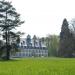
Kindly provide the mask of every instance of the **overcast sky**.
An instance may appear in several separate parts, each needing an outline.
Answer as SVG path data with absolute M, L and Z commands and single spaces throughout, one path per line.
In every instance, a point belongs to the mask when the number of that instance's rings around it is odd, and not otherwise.
M 61 28 L 62 22 L 64 18 L 67 18 L 68 21 L 72 19 L 73 18 L 75 18 L 75 0 L 10 0 L 8 1 L 12 1 L 12 6 L 13 4 L 16 9 L 18 13 L 19 12 L 21 14 L 21 18 L 26 21 L 25 22 L 19 29 L 18 27 L 18 30 L 22 30 L 21 31 L 26 33 L 27 34 L 31 34 L 33 36 L 34 34 L 41 37 L 44 36 L 46 36 L 48 34 L 55 34 L 59 35 Z

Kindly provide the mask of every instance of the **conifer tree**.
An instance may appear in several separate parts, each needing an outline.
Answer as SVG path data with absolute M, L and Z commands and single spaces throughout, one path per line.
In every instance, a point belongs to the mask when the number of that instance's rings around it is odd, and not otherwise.
M 12 29 L 14 29 L 23 23 L 25 22 L 23 21 L 21 21 L 20 18 L 20 14 L 17 13 L 15 8 L 10 4 L 12 3 L 4 0 L 2 1 L 0 1 L 0 30 L 5 34 L 6 46 L 6 60 L 9 60 L 10 54 L 10 46 L 9 48 L 10 44 L 10 37 L 9 33 L 10 33 Z
M 73 41 L 73 37 L 72 33 L 70 33 L 68 21 L 65 19 L 64 18 L 63 22 L 60 34 L 60 41 L 59 54 L 61 56 L 68 57 L 72 57 L 73 47 L 74 46 Z
M 37 38 L 35 34 L 33 37 L 34 47 L 36 47 L 36 42 L 37 44 L 36 40 L 37 42 Z

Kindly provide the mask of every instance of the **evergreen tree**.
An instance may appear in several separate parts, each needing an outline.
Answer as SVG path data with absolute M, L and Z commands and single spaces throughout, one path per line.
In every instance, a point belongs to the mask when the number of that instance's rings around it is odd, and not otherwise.
M 35 34 L 33 37 L 34 47 L 36 47 L 36 43 L 38 42 L 36 42 L 37 38 Z
M 14 30 L 16 26 L 17 27 L 23 23 L 25 22 L 23 21 L 21 21 L 20 18 L 20 14 L 17 13 L 15 8 L 10 4 L 12 3 L 4 0 L 2 1 L 0 1 L 0 30 L 5 34 L 6 46 L 6 60 L 9 60 L 10 54 L 10 36 L 9 34 L 13 28 Z
M 66 19 L 64 19 L 63 22 L 60 34 L 60 40 L 59 53 L 60 56 L 68 57 L 72 57 L 73 49 L 74 44 L 73 43 L 73 36 L 71 32 L 70 34 L 69 25 Z
M 27 47 L 31 47 L 32 46 L 31 41 L 31 36 L 29 35 L 27 35 L 26 44 L 27 42 Z

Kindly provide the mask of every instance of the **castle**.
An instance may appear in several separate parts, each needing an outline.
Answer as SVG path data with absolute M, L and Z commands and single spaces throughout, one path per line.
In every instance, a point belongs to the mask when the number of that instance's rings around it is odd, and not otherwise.
M 33 57 L 31 56 L 38 57 L 47 57 L 48 55 L 48 51 L 46 46 L 43 41 L 40 40 L 42 39 L 36 38 L 35 34 L 34 36 L 31 40 L 31 36 L 29 35 L 28 34 L 27 38 L 21 38 L 19 45 L 20 52 L 19 50 L 19 52 L 15 52 L 17 53 L 12 56 L 15 57 Z

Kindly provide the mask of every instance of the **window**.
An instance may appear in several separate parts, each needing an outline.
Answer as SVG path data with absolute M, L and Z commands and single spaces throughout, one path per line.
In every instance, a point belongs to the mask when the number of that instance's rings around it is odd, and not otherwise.
M 26 41 L 23 41 L 23 45 L 25 42 Z

